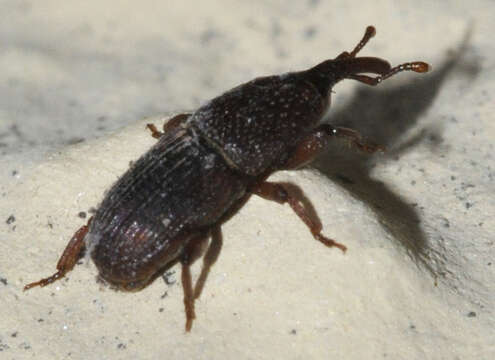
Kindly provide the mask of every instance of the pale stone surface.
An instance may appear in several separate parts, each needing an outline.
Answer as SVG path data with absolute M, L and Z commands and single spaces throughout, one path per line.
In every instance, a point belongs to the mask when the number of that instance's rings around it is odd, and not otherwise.
M 493 141 L 495 135 L 493 13 L 493 1 L 445 2 L 411 1 L 393 2 L 254 2 L 186 2 L 163 4 L 152 1 L 108 3 L 89 1 L 81 3 L 1 1 L 0 102 L 0 227 L 0 358 L 233 359 L 492 359 L 495 354 L 494 176 Z M 194 107 L 231 87 L 256 76 L 304 68 L 352 47 L 370 22 L 379 31 L 362 55 L 378 55 L 394 63 L 421 59 L 433 64 L 434 71 L 429 75 L 404 74 L 374 89 L 348 82 L 336 86 L 329 121 L 353 127 L 390 148 L 387 154 L 370 158 L 355 154 L 342 146 L 332 147 L 311 169 L 275 174 L 274 179 L 294 183 L 303 189 L 323 223 L 325 234 L 349 246 L 346 255 L 317 243 L 288 207 L 254 198 L 224 227 L 224 247 L 197 307 L 197 319 L 190 334 L 185 334 L 179 268 L 170 278 L 177 281 L 168 287 L 160 279 L 141 292 L 126 294 L 104 289 L 94 281 L 96 270 L 91 262 L 79 265 L 65 280 L 46 288 L 22 292 L 22 285 L 52 273 L 58 258 L 72 233 L 85 222 L 77 214 L 96 206 L 110 184 L 155 141 L 145 130 L 142 116 Z M 165 118 L 156 117 L 152 119 L 159 126 Z

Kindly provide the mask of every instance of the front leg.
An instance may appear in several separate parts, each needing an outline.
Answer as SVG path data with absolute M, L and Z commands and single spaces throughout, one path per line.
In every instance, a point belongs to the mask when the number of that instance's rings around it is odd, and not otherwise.
M 302 166 L 310 162 L 326 148 L 329 141 L 334 137 L 343 138 L 363 152 L 372 153 L 379 151 L 385 151 L 384 147 L 380 145 L 365 142 L 360 134 L 356 131 L 348 128 L 340 127 L 334 127 L 328 124 L 323 124 L 316 128 L 314 132 L 309 135 L 299 143 L 289 159 L 283 168 L 284 169 L 294 169 Z

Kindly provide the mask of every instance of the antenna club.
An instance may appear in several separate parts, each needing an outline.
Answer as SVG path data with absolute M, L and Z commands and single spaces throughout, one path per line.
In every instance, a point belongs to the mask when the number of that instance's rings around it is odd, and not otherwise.
M 424 62 L 414 62 L 412 63 L 411 64 L 411 70 L 418 73 L 425 73 L 430 71 L 432 66 Z
M 365 31 L 366 35 L 365 36 L 369 38 L 371 38 L 375 36 L 376 34 L 376 28 L 373 26 L 371 25 L 366 28 L 366 33 Z

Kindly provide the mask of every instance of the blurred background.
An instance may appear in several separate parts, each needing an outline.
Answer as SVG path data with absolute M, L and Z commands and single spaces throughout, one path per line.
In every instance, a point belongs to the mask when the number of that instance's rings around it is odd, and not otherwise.
M 489 33 L 492 1 L 401 1 L 363 2 L 306 0 L 302 1 L 159 1 L 91 1 L 79 2 L 3 0 L 0 4 L 2 19 L 0 27 L 0 154 L 15 152 L 25 147 L 54 147 L 103 135 L 138 119 L 156 113 L 196 108 L 201 103 L 240 83 L 258 76 L 303 69 L 353 47 L 369 24 L 376 25 L 377 35 L 363 51 L 363 55 L 378 55 L 394 62 L 419 59 L 431 62 L 436 67 L 444 61 L 449 50 L 457 49 L 470 24 L 475 26 L 476 34 L 468 45 L 481 50 L 494 44 L 479 34 Z M 334 97 L 335 107 L 346 103 L 346 88 L 356 84 L 344 84 L 335 90 L 343 96 Z

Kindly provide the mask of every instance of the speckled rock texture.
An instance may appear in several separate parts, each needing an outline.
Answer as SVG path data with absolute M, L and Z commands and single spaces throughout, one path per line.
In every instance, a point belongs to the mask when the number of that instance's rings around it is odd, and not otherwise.
M 489 0 L 457 1 L 234 1 L 182 2 L 129 1 L 113 2 L 0 1 L 0 245 L 0 359 L 458 359 L 495 359 L 495 165 L 494 161 L 495 115 L 494 2 Z M 402 74 L 374 88 L 348 81 L 335 86 L 331 110 L 325 121 L 357 129 L 370 139 L 387 146 L 385 155 L 365 156 L 339 143 L 331 147 L 312 166 L 298 171 L 276 173 L 272 178 L 302 190 L 323 224 L 323 233 L 349 247 L 345 255 L 314 240 L 290 208 L 254 197 L 223 227 L 224 247 L 196 307 L 197 317 L 191 333 L 185 334 L 180 267 L 175 267 L 144 290 L 133 293 L 115 292 L 95 282 L 96 269 L 90 261 L 82 261 L 65 279 L 48 287 L 22 292 L 23 285 L 53 273 L 59 256 L 75 230 L 83 224 L 110 185 L 155 141 L 144 128 L 148 121 L 160 126 L 170 114 L 194 108 L 229 89 L 255 77 L 307 68 L 354 46 L 370 23 L 376 26 L 377 34 L 361 55 L 383 57 L 393 64 L 422 59 L 434 67 L 429 75 Z M 200 261 L 192 269 L 198 275 Z

